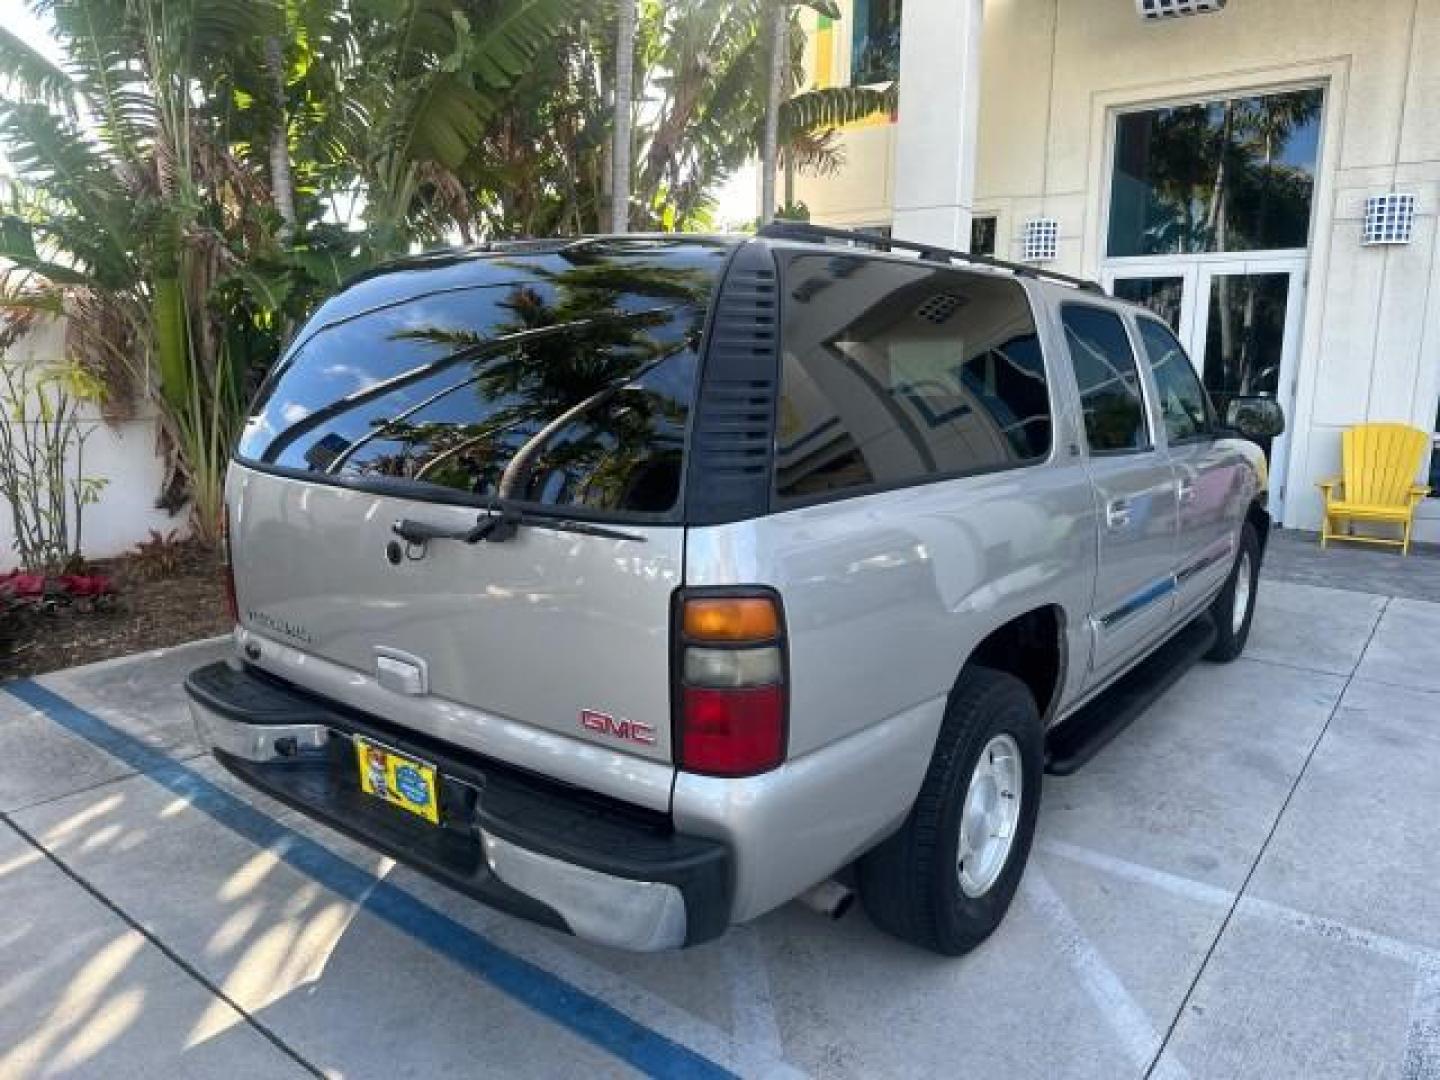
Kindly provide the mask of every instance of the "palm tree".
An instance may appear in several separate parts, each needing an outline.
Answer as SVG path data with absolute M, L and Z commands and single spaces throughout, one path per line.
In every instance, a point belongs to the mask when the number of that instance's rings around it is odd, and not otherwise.
M 633 66 L 636 25 L 636 0 L 617 0 L 615 48 L 616 54 L 615 73 L 614 129 L 612 153 L 613 173 L 611 183 L 611 228 L 618 233 L 628 232 L 632 144 L 631 126 L 634 74 Z
M 779 114 L 784 92 L 785 72 L 790 22 L 790 0 L 771 0 L 768 24 L 768 71 L 765 114 L 761 154 L 761 169 L 762 187 L 760 216 L 762 223 L 768 223 L 775 216 L 775 199 Z
M 290 158 L 286 95 L 286 66 L 282 44 L 277 34 L 265 37 L 265 73 L 271 85 L 273 116 L 271 124 L 269 150 L 270 177 L 274 204 L 282 223 L 278 236 L 282 243 L 288 243 L 293 237 L 298 226 L 294 197 L 294 189 Z

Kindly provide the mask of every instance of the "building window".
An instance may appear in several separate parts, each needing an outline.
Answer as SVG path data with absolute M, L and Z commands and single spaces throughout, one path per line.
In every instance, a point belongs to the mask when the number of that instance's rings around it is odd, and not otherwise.
M 1182 276 L 1163 275 L 1131 278 L 1116 278 L 1111 292 L 1116 298 L 1130 301 L 1147 308 L 1161 318 L 1177 334 L 1180 330 L 1185 280 Z
M 899 65 L 901 16 L 901 0 L 855 0 L 852 19 L 851 85 L 866 85 L 892 82 L 899 78 Z
M 972 254 L 994 257 L 997 250 L 997 236 L 998 220 L 995 215 L 978 215 L 973 217 L 971 223 L 970 250 Z
M 1323 93 L 1319 88 L 1277 94 L 1237 98 L 1127 113 L 1117 117 L 1107 252 L 1112 257 L 1302 248 L 1307 246 L 1320 136 Z

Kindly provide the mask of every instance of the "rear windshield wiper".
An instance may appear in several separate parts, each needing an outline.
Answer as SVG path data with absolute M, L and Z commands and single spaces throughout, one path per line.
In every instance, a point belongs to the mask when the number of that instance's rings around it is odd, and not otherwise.
M 610 539 L 645 542 L 647 538 L 643 534 L 615 529 L 584 521 L 525 512 L 514 504 L 503 500 L 495 500 L 482 512 L 472 527 L 451 527 L 408 519 L 397 520 L 391 530 L 408 544 L 421 547 L 433 540 L 451 540 L 469 544 L 482 542 L 499 543 L 513 539 L 521 525 L 525 525 Z

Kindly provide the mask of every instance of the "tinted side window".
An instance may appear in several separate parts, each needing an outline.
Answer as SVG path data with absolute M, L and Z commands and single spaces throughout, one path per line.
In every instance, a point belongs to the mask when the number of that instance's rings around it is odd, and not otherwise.
M 989 276 L 847 255 L 803 255 L 790 260 L 783 278 L 783 346 L 777 440 L 777 494 L 781 500 L 808 499 L 845 489 L 898 484 L 930 477 L 999 469 L 1044 459 L 1051 445 L 1051 411 L 1044 361 L 1027 297 L 1015 282 Z
M 1207 396 L 1184 349 L 1168 328 L 1154 320 L 1143 318 L 1138 320 L 1141 338 L 1154 376 L 1168 439 L 1172 444 L 1206 435 L 1211 431 Z
M 1068 304 L 1062 307 L 1062 322 L 1079 389 L 1088 445 L 1092 453 L 1110 453 L 1147 449 L 1149 444 L 1139 373 L 1127 333 L 1121 319 L 1112 311 L 1080 305 Z
M 263 389 L 240 440 L 238 455 L 244 460 L 385 490 L 434 488 L 438 497 L 483 503 L 498 496 L 552 507 L 612 513 L 662 514 L 675 508 L 680 491 L 687 419 L 696 384 L 698 348 L 713 276 L 707 268 L 655 264 L 633 268 L 594 261 L 527 281 L 422 295 L 331 325 L 310 335 Z

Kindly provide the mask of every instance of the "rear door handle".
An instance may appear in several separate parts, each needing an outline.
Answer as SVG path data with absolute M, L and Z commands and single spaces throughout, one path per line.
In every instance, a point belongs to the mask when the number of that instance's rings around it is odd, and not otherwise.
M 1177 485 L 1177 493 L 1179 502 L 1184 506 L 1193 502 L 1195 497 L 1195 486 L 1193 481 L 1186 479 L 1181 479 Z
M 1131 514 L 1129 501 L 1122 498 L 1109 501 L 1106 507 L 1106 525 L 1113 530 L 1119 530 L 1128 527 L 1131 521 Z

